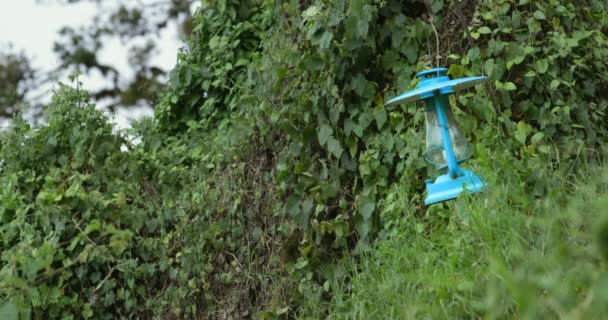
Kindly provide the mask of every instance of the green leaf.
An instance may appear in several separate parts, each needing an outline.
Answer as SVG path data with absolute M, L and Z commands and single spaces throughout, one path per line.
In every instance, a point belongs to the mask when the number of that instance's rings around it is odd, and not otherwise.
M 544 20 L 546 19 L 545 15 L 542 11 L 538 10 L 536 10 L 533 15 L 536 20 Z
M 513 91 L 517 89 L 514 83 L 512 82 L 508 82 L 504 83 L 504 90 L 509 91 Z
M 353 119 L 347 118 L 348 119 L 344 120 L 344 132 L 346 136 L 350 136 L 351 133 L 353 129 L 355 124 L 352 120 Z
M 257 226 L 253 229 L 252 234 L 252 236 L 254 240 L 258 241 L 261 237 L 263 234 L 263 232 L 261 228 Z
M 302 13 L 302 17 L 305 18 L 311 18 L 317 15 L 318 15 L 321 10 L 321 8 L 317 6 L 313 5 L 309 7 Z
M 451 76 L 453 78 L 459 78 L 463 77 L 467 70 L 466 67 L 463 66 L 458 64 L 451 64 L 448 70 L 447 74 Z
M 543 132 L 538 132 L 534 134 L 531 139 L 531 144 L 534 145 L 541 141 L 544 137 L 545 136 Z
M 110 239 L 110 241 L 109 245 L 115 255 L 120 255 L 129 247 L 131 238 L 132 238 L 133 234 L 131 231 L 125 230 L 127 231 L 122 231 L 113 235 Z
M 524 61 L 526 54 L 526 53 L 523 47 L 522 47 L 518 44 L 514 42 L 508 45 L 505 50 L 506 50 L 506 66 L 508 70 L 514 65 L 520 64 Z
M 301 203 L 301 210 L 296 210 L 297 214 L 294 217 L 294 221 L 301 226 L 306 227 L 309 223 L 310 218 L 310 214 L 312 211 L 314 203 L 312 200 L 308 199 Z
M 505 83 L 497 81 L 495 83 L 496 87 L 498 90 L 509 91 L 513 91 L 517 89 L 514 83 L 510 82 L 505 82 Z
M 548 68 L 549 65 L 547 60 L 545 59 L 540 59 L 542 60 L 537 60 L 535 63 L 535 69 L 538 73 L 543 74 L 547 72 Z
M 100 230 L 101 226 L 101 221 L 97 219 L 94 219 L 89 222 L 84 230 L 85 235 L 86 234 L 89 234 L 95 231 L 96 231 Z
M 361 239 L 365 239 L 369 233 L 371 229 L 371 223 L 369 219 L 364 219 L 361 215 L 357 215 L 354 220 L 355 228 L 357 231 Z
M 494 59 L 487 59 L 484 65 L 485 72 L 491 77 L 494 70 Z
M 374 117 L 376 121 L 377 128 L 380 130 L 386 122 L 387 120 L 387 116 L 386 109 L 381 105 L 380 105 L 375 108 L 374 109 Z
M 343 149 L 340 144 L 339 141 L 332 137 L 329 137 L 327 141 L 328 150 L 329 150 L 332 155 L 339 159 L 343 153 Z
M 0 305 L 0 319 L 5 320 L 18 320 L 19 318 L 19 313 L 17 308 L 14 304 L 7 302 L 1 302 Z
M 483 34 L 490 34 L 492 32 L 490 28 L 486 26 L 484 26 L 480 27 L 477 31 L 478 33 Z
M 93 315 L 94 314 L 90 303 L 85 303 L 84 305 L 81 313 L 84 319 L 88 319 L 92 317 Z
M 358 211 L 365 220 L 368 220 L 371 216 L 375 208 L 375 201 L 371 201 L 370 199 L 363 198 L 360 202 L 358 207 Z
M 314 71 L 322 70 L 325 64 L 325 60 L 323 59 L 318 55 L 310 55 L 306 57 L 305 57 L 302 62 L 303 65 L 307 70 Z
M 352 84 L 351 85 L 353 89 L 354 89 L 358 96 L 363 97 L 364 94 L 367 87 L 367 82 L 368 82 L 363 74 L 359 73 L 358 73 L 356 77 L 352 80 Z
M 322 49 L 326 49 L 330 47 L 332 39 L 333 39 L 333 32 L 329 31 L 325 31 L 321 37 L 320 41 L 319 42 L 319 47 Z
M 525 145 L 526 139 L 526 134 L 522 131 L 517 131 L 515 134 L 515 136 L 516 140 L 520 142 L 523 145 Z
M 367 36 L 369 25 L 367 21 L 363 20 L 359 20 L 357 23 L 357 33 L 360 38 L 366 38 Z
M 467 55 L 471 60 L 475 60 L 480 57 L 481 52 L 479 47 L 474 47 L 468 51 Z
M 413 45 L 406 45 L 402 47 L 401 52 L 403 52 L 406 56 L 409 62 L 413 64 L 418 60 L 419 52 L 419 50 L 417 46 Z
M 329 126 L 325 124 L 321 124 L 318 131 L 318 140 L 321 145 L 325 145 L 332 133 L 332 128 Z

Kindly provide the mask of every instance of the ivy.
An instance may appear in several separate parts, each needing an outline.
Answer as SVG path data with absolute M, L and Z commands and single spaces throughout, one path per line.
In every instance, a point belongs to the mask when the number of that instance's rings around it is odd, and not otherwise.
M 107 119 L 92 106 L 81 89 L 61 86 L 49 111 L 47 124 L 36 128 L 19 119 L 0 138 L 0 310 L 12 318 L 16 312 L 40 318 L 171 318 L 272 317 L 293 316 L 303 300 L 321 301 L 329 296 L 327 281 L 344 274 L 338 265 L 341 256 L 362 254 L 374 239 L 392 236 L 396 226 L 410 222 L 409 217 L 426 214 L 422 201 L 424 178 L 432 174 L 424 161 L 424 109 L 414 104 L 384 108 L 385 100 L 416 86 L 415 73 L 432 66 L 434 41 L 422 1 L 372 0 L 252 1 L 206 1 L 195 17 L 193 36 L 180 54 L 167 89 L 161 96 L 154 118 L 138 123 L 127 135 L 114 132 Z M 451 23 L 467 27 L 452 40 L 460 50 L 440 53 L 452 77 L 486 74 L 491 83 L 451 97 L 458 123 L 474 145 L 476 157 L 466 163 L 488 176 L 506 174 L 495 158 L 506 159 L 530 198 L 517 200 L 524 204 L 549 192 L 546 179 L 552 163 L 571 163 L 606 153 L 608 95 L 608 46 L 605 2 L 594 0 L 583 6 L 574 1 L 466 1 L 471 9 L 470 20 Z M 433 1 L 432 10 L 438 22 L 450 25 L 450 9 L 465 1 Z M 417 221 L 414 232 L 423 233 L 429 227 Z

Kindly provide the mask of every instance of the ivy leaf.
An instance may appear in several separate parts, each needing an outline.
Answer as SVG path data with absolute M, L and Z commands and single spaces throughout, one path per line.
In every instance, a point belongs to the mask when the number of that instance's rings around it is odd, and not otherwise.
M 367 81 L 364 75 L 360 73 L 358 73 L 356 77 L 353 80 L 351 85 L 355 92 L 362 98 L 364 94 L 367 86 Z
M 344 122 L 344 132 L 346 136 L 350 136 L 351 133 L 353 129 L 355 124 L 352 120 L 353 119 L 347 118 Z
M 318 135 L 318 140 L 321 145 L 325 145 L 332 133 L 332 128 L 329 126 L 325 124 L 321 124 L 319 128 Z
M 484 68 L 489 77 L 491 77 L 494 70 L 494 59 L 489 59 L 485 61 Z
M 306 200 L 301 203 L 301 210 L 298 210 L 298 214 L 295 215 L 294 220 L 295 222 L 304 227 L 308 225 L 310 218 L 310 214 L 314 205 L 313 201 L 309 199 Z
M 359 20 L 357 23 L 357 33 L 360 38 L 365 38 L 367 37 L 369 25 L 367 21 L 363 20 Z
M 531 143 L 532 145 L 536 144 L 541 141 L 544 137 L 545 136 L 543 132 L 538 132 L 534 134 L 531 139 Z
M 451 78 L 460 78 L 464 76 L 467 70 L 466 67 L 463 66 L 458 64 L 451 64 L 447 73 L 449 75 L 453 77 Z
M 468 51 L 467 56 L 472 60 L 474 60 L 480 57 L 481 52 L 479 48 L 480 47 L 474 47 Z
M 355 215 L 354 221 L 355 227 L 361 239 L 365 239 L 369 233 L 371 229 L 371 225 L 369 220 L 368 219 L 364 219 L 361 215 L 357 215 L 356 217 Z
M 415 227 L 416 231 L 418 234 L 422 234 L 423 233 L 425 229 L 424 224 L 420 223 L 416 223 Z
M 516 90 L 516 87 L 514 83 L 512 82 L 507 82 L 505 83 L 504 84 L 504 90 L 508 91 L 512 91 Z
M 418 47 L 412 44 L 409 44 L 402 47 L 401 52 L 405 54 L 409 62 L 413 64 L 418 60 L 419 51 Z
M 375 208 L 375 201 L 371 201 L 370 199 L 362 199 L 360 203 L 359 204 L 358 211 L 365 220 L 368 220 L 371 216 Z
M 321 9 L 317 6 L 313 5 L 308 8 L 302 13 L 302 17 L 306 19 L 311 18 L 315 16 L 319 13 Z
M 510 70 L 512 66 L 518 64 L 522 63 L 525 58 L 526 54 L 524 50 L 519 44 L 515 43 L 512 43 L 507 46 L 506 51 L 506 58 L 507 64 L 506 62 L 507 69 L 509 69 Z
M 536 10 L 533 15 L 536 20 L 544 20 L 546 19 L 545 15 L 542 11 L 538 10 Z
M 89 222 L 84 230 L 85 235 L 86 234 L 89 234 L 95 231 L 96 231 L 100 230 L 101 226 L 101 221 L 97 219 L 94 219 Z
M 329 48 L 330 45 L 333 38 L 333 32 L 329 31 L 325 31 L 321 37 L 319 42 L 319 46 L 321 49 L 325 49 Z
M 526 134 L 522 131 L 517 131 L 515 134 L 515 136 L 516 140 L 520 142 L 523 145 L 525 145 L 526 139 Z
M 483 26 L 479 28 L 477 32 L 481 34 L 490 34 L 492 32 L 490 28 L 486 26 Z
M 386 109 L 381 105 L 380 105 L 375 108 L 374 109 L 374 117 L 376 121 L 377 128 L 380 130 L 386 122 L 387 120 L 387 116 Z
M 498 81 L 495 82 L 496 87 L 498 90 L 507 91 L 513 91 L 517 89 L 514 83 L 512 82 L 507 82 L 505 83 Z
M 340 144 L 338 140 L 337 140 L 333 137 L 330 136 L 327 141 L 328 150 L 329 150 L 332 155 L 339 159 L 343 153 L 343 149 Z
M 302 63 L 305 68 L 311 71 L 317 71 L 323 69 L 325 62 L 319 55 L 310 55 L 303 59 Z
M 131 231 L 125 230 L 127 231 L 121 231 L 111 236 L 109 245 L 115 255 L 119 256 L 129 247 L 131 238 L 132 238 L 133 234 Z
M 94 313 L 91 307 L 91 304 L 89 303 L 85 303 L 81 312 L 82 315 L 84 319 L 88 319 L 92 317 Z
M 543 74 L 547 72 L 548 68 L 548 61 L 545 59 L 541 59 L 543 60 L 537 60 L 535 63 L 535 69 L 538 73 Z

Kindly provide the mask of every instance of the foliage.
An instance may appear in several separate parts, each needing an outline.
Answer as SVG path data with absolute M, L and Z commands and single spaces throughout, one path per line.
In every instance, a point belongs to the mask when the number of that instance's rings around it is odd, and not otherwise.
M 264 136 L 276 136 L 279 143 L 272 146 L 277 154 L 276 183 L 282 206 L 280 213 L 300 225 L 299 253 L 292 272 L 302 298 L 307 301 L 322 299 L 323 289 L 318 285 L 340 273 L 332 262 L 345 254 L 363 250 L 371 238 L 389 233 L 402 214 L 419 214 L 422 210 L 420 194 L 425 165 L 421 160 L 423 111 L 413 105 L 403 106 L 400 111 L 383 108 L 383 100 L 416 84 L 409 82 L 415 72 L 429 66 L 431 59 L 425 54 L 430 28 L 421 17 L 425 9 L 422 3 L 391 1 L 313 1 L 306 3 L 292 1 L 275 4 L 272 24 L 258 24 L 262 53 L 252 53 L 250 66 L 231 72 L 237 61 L 235 55 L 224 55 L 224 50 L 189 54 L 176 69 L 172 83 L 191 83 L 208 94 L 207 98 L 194 97 L 178 84 L 165 95 L 159 115 L 160 124 L 180 132 L 178 125 L 194 120 L 207 130 L 217 129 L 216 117 L 223 119 L 237 115 L 255 119 L 251 138 L 255 141 Z M 548 191 L 545 174 L 546 162 L 561 164 L 605 153 L 606 96 L 588 94 L 575 84 L 562 92 L 543 84 L 554 80 L 586 83 L 595 88 L 606 87 L 606 49 L 594 50 L 606 47 L 604 5 L 600 2 L 581 8 L 567 3 L 571 13 L 562 17 L 565 27 L 558 23 L 543 25 L 545 33 L 552 27 L 573 37 L 588 34 L 590 38 L 576 40 L 576 50 L 554 57 L 560 47 L 533 29 L 527 31 L 519 25 L 502 26 L 510 12 L 535 26 L 539 21 L 534 17 L 536 10 L 553 12 L 553 3 L 521 4 L 510 1 L 478 3 L 466 30 L 477 43 L 465 53 L 451 55 L 450 74 L 454 77 L 488 72 L 494 85 L 456 96 L 458 119 L 475 144 L 480 158 L 472 163 L 487 167 L 495 166 L 493 149 L 507 150 L 518 169 L 513 173 L 527 182 L 524 190 L 535 197 L 545 196 Z M 243 24 L 218 23 L 216 11 L 210 10 L 202 25 L 208 25 L 212 33 L 201 32 L 194 40 L 214 47 L 218 43 L 239 54 Z M 535 67 L 534 53 L 539 57 L 563 60 L 537 76 L 538 81 L 524 80 L 524 66 Z M 567 121 L 556 113 L 565 100 L 569 104 Z M 432 6 L 439 19 L 450 6 L 436 3 Z M 205 75 L 191 71 L 210 64 L 214 68 Z M 582 59 L 574 66 L 565 62 L 568 57 Z M 492 16 L 494 5 L 499 5 L 502 11 Z M 527 106 L 526 113 L 517 111 L 517 105 Z M 493 35 L 491 28 L 507 28 Z M 239 12 L 239 4 L 233 4 L 234 12 Z M 398 201 L 397 194 L 408 195 Z M 465 107 L 470 116 L 463 117 Z M 524 50 L 516 49 L 526 43 Z
M 31 87 L 31 83 L 34 76 L 34 72 L 30 65 L 28 60 L 23 53 L 15 53 L 11 47 L 0 53 L 0 83 L 4 83 L 0 90 L 0 117 L 7 117 L 13 114 L 18 108 L 19 104 L 23 103 L 25 96 Z
M 2 252 L 0 267 L 0 283 L 2 298 L 11 300 L 24 313 L 30 313 L 36 318 L 74 318 L 191 317 L 204 311 L 210 314 L 215 311 L 210 301 L 228 299 L 218 295 L 231 293 L 218 290 L 222 282 L 242 286 L 240 277 L 250 276 L 240 263 L 257 258 L 254 243 L 261 242 L 260 235 L 251 239 L 251 230 L 244 236 L 247 218 L 234 214 L 239 207 L 236 197 L 243 186 L 239 184 L 227 184 L 229 178 L 210 172 L 214 162 L 200 145 L 193 150 L 205 158 L 196 157 L 196 162 L 207 161 L 193 166 L 193 157 L 181 142 L 159 151 L 160 139 L 143 124 L 141 130 L 149 133 L 135 151 L 123 136 L 115 134 L 108 119 L 87 102 L 84 91 L 62 86 L 49 109 L 47 126 L 36 130 L 17 118 L 11 132 L 3 137 L 0 151 L 2 162 L 1 172 L 0 241 Z M 233 255 L 245 240 L 249 242 L 248 251 L 252 256 Z M 226 141 L 208 144 L 214 151 L 227 146 Z M 246 166 L 235 168 L 229 175 L 242 176 Z M 191 171 L 202 173 L 193 177 Z M 206 182 L 206 176 L 216 179 Z
M 479 47 L 470 48 L 459 61 L 462 65 L 453 65 L 453 70 L 469 69 L 475 73 L 486 73 L 496 84 L 491 95 L 499 120 L 512 137 L 513 148 L 519 149 L 522 156 L 534 156 L 539 153 L 552 153 L 551 143 L 560 147 L 561 157 L 576 157 L 581 152 L 606 151 L 605 146 L 601 146 L 606 139 L 607 132 L 605 124 L 608 119 L 608 97 L 607 93 L 608 67 L 608 51 L 606 3 L 601 1 L 589 1 L 583 7 L 574 1 L 504 1 L 481 2 L 470 27 L 472 37 L 478 39 Z M 461 102 L 481 118 L 485 113 L 465 96 Z M 478 120 L 466 124 L 472 132 L 481 127 Z
M 131 1 L 107 1 L 95 0 L 99 10 L 91 22 L 79 27 L 65 26 L 59 31 L 53 49 L 59 61 L 59 65 L 47 70 L 32 67 L 29 56 L 6 49 L 0 56 L 2 83 L 6 83 L 0 104 L 0 117 L 11 117 L 17 112 L 19 104 L 27 104 L 34 108 L 29 109 L 39 113 L 47 102 L 41 102 L 39 97 L 26 96 L 26 92 L 43 85 L 51 84 L 59 77 L 64 77 L 77 70 L 104 80 L 105 86 L 89 93 L 90 98 L 112 111 L 119 107 L 129 107 L 145 105 L 155 106 L 158 100 L 158 95 L 165 85 L 167 71 L 151 62 L 159 47 L 158 38 L 161 32 L 176 27 L 179 38 L 184 39 L 192 32 L 193 25 L 192 8 L 193 0 L 179 0 L 147 1 L 135 3 Z M 99 53 L 106 49 L 111 41 L 118 41 L 128 48 L 128 70 L 115 69 L 113 62 L 104 61 L 99 58 Z M 38 6 L 53 5 L 57 3 L 67 6 L 85 1 L 79 0 L 60 1 L 56 0 L 36 0 Z
M 407 216 L 395 236 L 381 242 L 357 264 L 352 258 L 344 264 L 353 276 L 349 282 L 345 277 L 333 279 L 330 286 L 336 293 L 327 312 L 315 302 L 307 304 L 302 310 L 301 319 L 412 319 L 421 318 L 444 319 L 477 318 L 491 319 L 602 318 L 607 311 L 608 296 L 606 242 L 608 215 L 608 166 L 584 165 L 575 179 L 564 179 L 568 170 L 559 170 L 550 177 L 552 189 L 548 196 L 530 203 L 525 202 L 528 198 L 516 178 L 493 179 L 491 192 L 465 198 L 429 210 L 425 216 Z
M 413 104 L 387 110 L 383 101 L 416 85 L 412 75 L 430 66 L 429 43 L 432 30 L 425 17 L 427 8 L 421 1 L 374 0 L 298 1 L 208 1 L 194 18 L 192 35 L 164 91 L 154 119 L 143 122 L 129 133 L 138 145 L 111 130 L 105 119 L 88 104 L 82 91 L 64 88 L 56 95 L 47 126 L 33 129 L 20 120 L 3 138 L 0 151 L 2 198 L 0 284 L 9 312 L 14 305 L 39 317 L 273 318 L 295 316 L 300 306 L 318 305 L 322 314 L 335 288 L 330 285 L 350 271 L 337 262 L 366 254 L 375 239 L 419 237 L 413 254 L 446 239 L 442 232 L 424 233 L 429 229 L 472 234 L 460 224 L 447 218 L 447 210 L 437 205 L 428 210 L 422 206 L 423 178 L 429 174 L 422 159 L 424 110 Z M 607 87 L 605 4 L 596 0 L 583 7 L 569 3 L 536 2 L 498 0 L 466 3 L 476 11 L 463 24 L 463 52 L 441 53 L 451 61 L 450 74 L 455 77 L 486 72 L 494 82 L 452 97 L 459 123 L 475 144 L 477 158 L 466 163 L 487 177 L 512 177 L 508 187 L 517 189 L 503 206 L 526 210 L 556 197 L 555 179 L 549 178 L 556 168 L 574 168 L 578 163 L 605 155 Z M 461 1 L 435 1 L 431 6 L 434 19 L 450 19 L 449 10 Z M 522 223 L 521 217 L 509 220 L 497 214 L 491 228 L 507 223 Z M 511 248 L 502 242 L 494 253 L 500 261 Z M 454 210 L 466 214 L 460 206 L 475 204 L 459 200 Z M 506 312 L 514 312 L 510 299 Z M 424 243 L 421 234 L 432 236 Z M 439 215 L 441 220 L 424 220 Z
M 162 90 L 166 71 L 151 63 L 150 59 L 158 48 L 158 35 L 169 26 L 177 25 L 181 36 L 187 36 L 191 31 L 192 25 L 191 0 L 168 0 L 138 3 L 126 1 L 119 1 L 107 10 L 103 7 L 111 1 L 97 1 L 100 9 L 90 24 L 76 28 L 66 25 L 59 33 L 59 39 L 55 42 L 54 50 L 61 62 L 59 71 L 79 69 L 87 73 L 100 72 L 110 85 L 90 94 L 94 101 L 110 101 L 109 105 L 110 111 L 119 106 L 134 106 L 144 102 L 153 106 L 157 101 L 158 92 Z M 99 60 L 98 55 L 111 39 L 119 39 L 122 44 L 129 47 L 129 59 L 130 70 L 118 70 L 111 65 Z M 80 2 L 82 0 L 70 0 L 67 5 Z

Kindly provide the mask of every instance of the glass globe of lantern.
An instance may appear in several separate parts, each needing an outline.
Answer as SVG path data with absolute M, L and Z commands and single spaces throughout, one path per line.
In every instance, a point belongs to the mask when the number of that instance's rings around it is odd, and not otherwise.
M 426 149 L 424 153 L 425 160 L 435 166 L 437 170 L 445 168 L 448 164 L 447 157 L 442 138 L 441 130 L 436 113 L 434 108 L 426 108 L 425 116 L 426 138 Z M 448 106 L 445 111 L 448 122 L 448 128 L 453 151 L 459 163 L 468 159 L 471 155 L 471 149 L 468 140 L 465 138 L 457 124 L 452 110 L 446 100 L 444 105 Z M 447 100 L 449 98 L 445 96 L 440 98 Z

